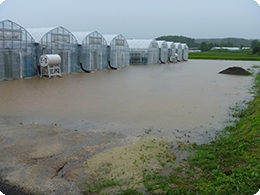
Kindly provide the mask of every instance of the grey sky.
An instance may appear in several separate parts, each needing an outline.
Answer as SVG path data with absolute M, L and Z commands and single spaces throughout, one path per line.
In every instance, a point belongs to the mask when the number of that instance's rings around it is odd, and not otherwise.
M 89 31 L 96 30 L 103 34 L 121 34 L 128 38 L 154 38 L 164 35 L 181 35 L 196 38 L 220 38 L 233 37 L 251 39 L 260 39 L 260 6 L 253 0 L 156 0 L 62 0 L 5 0 L 0 6 L 0 20 L 9 19 L 17 23 L 26 28 L 47 27 L 53 27 L 62 26 L 71 31 Z

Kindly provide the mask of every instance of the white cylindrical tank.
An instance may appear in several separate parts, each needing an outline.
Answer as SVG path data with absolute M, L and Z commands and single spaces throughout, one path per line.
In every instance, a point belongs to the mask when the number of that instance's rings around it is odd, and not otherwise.
M 61 57 L 57 54 L 45 54 L 41 56 L 39 60 L 40 65 L 43 67 L 45 67 L 49 65 L 59 65 L 61 62 Z

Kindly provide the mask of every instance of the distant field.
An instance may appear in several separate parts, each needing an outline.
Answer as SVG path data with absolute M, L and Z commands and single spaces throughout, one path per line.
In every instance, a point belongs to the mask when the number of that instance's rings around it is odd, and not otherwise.
M 189 59 L 206 59 L 231 60 L 237 60 L 254 61 L 260 61 L 260 55 L 252 55 L 247 52 L 243 53 L 233 52 L 227 52 L 229 53 L 223 52 L 190 52 L 189 55 Z

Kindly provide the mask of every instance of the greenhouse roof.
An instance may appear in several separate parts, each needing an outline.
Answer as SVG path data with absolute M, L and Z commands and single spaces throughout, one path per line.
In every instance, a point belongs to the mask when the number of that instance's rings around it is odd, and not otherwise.
M 157 40 L 159 47 L 160 48 L 162 48 L 162 44 L 167 43 L 166 41 L 162 40 Z M 168 47 L 168 44 L 167 45 Z
M 30 36 L 33 40 L 35 43 L 35 40 L 31 33 L 26 29 L 20 25 L 10 20 L 2 20 L 4 21 L 0 21 L 0 24 L 1 22 L 4 26 L 4 24 L 8 24 L 6 28 L 6 25 L 4 29 L 12 29 L 13 27 L 13 30 L 21 29 L 23 30 L 30 35 Z M 0 26 L 2 26 L 1 24 Z
M 75 36 L 78 41 L 79 44 L 81 44 L 84 39 L 90 34 L 94 32 L 98 32 L 96 31 L 88 31 L 84 32 L 80 31 L 82 32 L 72 32 L 74 36 Z
M 108 45 L 110 45 L 112 40 L 116 37 L 120 35 L 121 34 L 111 34 L 107 35 L 103 35 L 103 36 L 107 42 Z
M 188 47 L 186 43 L 181 43 L 182 49 L 188 49 Z
M 176 42 L 178 43 L 173 43 L 175 44 L 175 48 L 178 49 L 178 48 L 181 49 L 179 47 L 181 46 L 182 47 L 180 42 Z
M 173 42 L 167 42 L 169 48 L 171 48 L 171 45 L 175 43 Z
M 127 40 L 128 44 L 130 48 L 143 49 L 147 49 L 149 48 L 151 43 L 154 42 L 158 43 L 157 42 L 157 41 L 153 39 L 133 39 L 131 40 Z
M 74 36 L 70 31 L 65 28 L 61 26 L 57 26 L 59 27 L 50 27 L 36 28 L 32 28 L 30 29 L 29 27 L 28 31 L 32 36 L 35 40 L 36 42 L 40 43 L 42 38 L 43 38 L 43 36 L 51 31 L 55 30 L 55 29 L 59 30 L 59 28 L 66 30 L 64 32 L 72 34 Z
M 36 42 L 38 42 L 39 43 L 44 35 L 50 31 L 56 28 L 57 27 L 44 27 L 42 28 L 29 28 L 27 29 L 30 34 L 31 34 L 35 41 Z

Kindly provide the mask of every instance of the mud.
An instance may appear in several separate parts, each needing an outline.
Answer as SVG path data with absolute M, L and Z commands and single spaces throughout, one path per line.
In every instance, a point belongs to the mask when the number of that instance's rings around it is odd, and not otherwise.
M 246 70 L 240 67 L 230 67 L 226 69 L 219 72 L 220 74 L 224 74 L 239 75 L 245 75 L 243 76 L 251 75 L 249 74 L 251 73 Z
M 125 135 L 107 132 L 80 132 L 64 129 L 56 125 L 43 125 L 37 124 L 25 125 L 21 124 L 16 126 L 1 127 L 1 139 L 6 140 L 10 139 L 13 141 L 6 143 L 2 142 L 0 150 L 0 157 L 1 177 L 15 185 L 19 184 L 19 186 L 30 191 L 48 194 L 80 194 L 78 187 L 64 179 L 64 175 L 67 171 L 67 167 L 70 168 L 85 161 L 89 157 L 95 154 L 114 147 L 118 147 L 127 144 L 127 139 Z
M 172 150 L 172 157 L 177 163 L 189 155 L 177 149 L 178 143 L 182 142 L 199 143 L 207 143 L 214 139 L 217 131 L 223 128 L 223 123 L 228 117 L 228 107 L 240 100 L 250 100 L 253 96 L 248 92 L 254 78 L 229 75 L 218 75 L 219 70 L 233 65 L 249 68 L 259 62 L 212 61 L 190 60 L 191 61 L 175 64 L 140 66 L 133 66 L 119 70 L 108 70 L 98 71 L 93 74 L 78 73 L 65 75 L 61 78 L 44 79 L 35 78 L 0 82 L 0 165 L 1 173 L 0 177 L 11 185 L 15 185 L 38 194 L 81 194 L 86 187 L 85 181 L 93 181 L 110 169 L 108 165 L 118 163 L 117 168 L 113 167 L 114 173 L 124 171 L 126 176 L 129 168 L 127 162 L 133 159 L 140 159 L 139 153 L 135 151 L 152 144 L 151 140 L 157 143 L 170 143 L 175 150 Z M 152 166 L 157 165 L 156 158 Z M 134 174 L 138 175 L 139 169 Z M 152 154 L 143 154 L 147 156 Z

